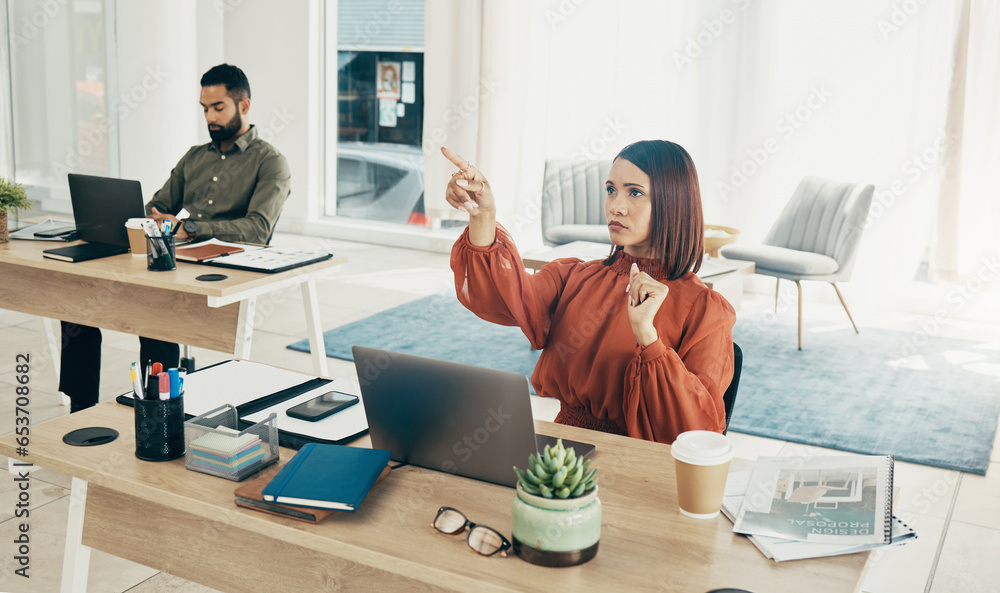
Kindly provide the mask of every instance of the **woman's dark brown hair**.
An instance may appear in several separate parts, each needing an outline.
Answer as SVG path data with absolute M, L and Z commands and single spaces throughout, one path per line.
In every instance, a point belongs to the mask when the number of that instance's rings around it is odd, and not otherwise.
M 650 190 L 651 210 L 650 235 L 654 257 L 661 260 L 670 281 L 679 278 L 689 271 L 697 272 L 701 265 L 704 253 L 704 226 L 699 184 L 696 168 L 689 154 L 678 144 L 662 140 L 648 140 L 633 143 L 623 148 L 616 157 L 629 161 L 649 176 L 651 185 Z M 623 247 L 615 247 L 606 263 L 610 265 L 622 253 Z

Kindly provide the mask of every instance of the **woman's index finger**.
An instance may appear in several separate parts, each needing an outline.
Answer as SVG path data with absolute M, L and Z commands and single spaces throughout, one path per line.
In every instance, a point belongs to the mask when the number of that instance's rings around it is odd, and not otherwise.
M 443 146 L 442 145 L 441 151 L 444 156 L 455 165 L 461 169 L 461 168 L 468 163 L 465 159 L 453 151 Z

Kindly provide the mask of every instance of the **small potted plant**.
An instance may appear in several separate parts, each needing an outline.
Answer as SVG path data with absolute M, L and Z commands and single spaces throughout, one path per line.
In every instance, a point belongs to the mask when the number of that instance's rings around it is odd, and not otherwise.
M 33 204 L 28 199 L 23 187 L 18 183 L 13 182 L 0 177 L 0 243 L 5 243 L 9 240 L 8 229 L 8 211 L 28 209 Z
M 527 469 L 513 468 L 518 477 L 517 490 L 512 509 L 513 552 L 530 563 L 546 566 L 572 566 L 584 563 L 596 556 L 600 537 L 601 515 L 601 504 L 597 496 L 597 468 L 590 469 L 590 461 L 577 457 L 573 448 L 565 448 L 560 438 L 555 447 L 545 446 L 542 454 L 530 454 Z

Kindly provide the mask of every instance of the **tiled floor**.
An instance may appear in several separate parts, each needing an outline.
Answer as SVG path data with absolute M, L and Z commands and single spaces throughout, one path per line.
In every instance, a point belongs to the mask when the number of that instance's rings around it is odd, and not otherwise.
M 900 490 L 896 512 L 920 534 L 916 542 L 877 553 L 862 587 L 866 593 L 965 592 L 1000 591 L 1000 452 L 995 446 L 990 469 L 985 477 L 897 462 L 895 477 Z M 281 234 L 275 244 L 325 248 L 351 258 L 338 273 L 320 283 L 319 298 L 324 330 L 336 327 L 426 295 L 453 290 L 447 255 Z M 58 591 L 68 506 L 69 478 L 41 469 L 34 474 L 32 497 L 32 565 L 30 582 L 15 576 L 12 555 L 5 552 L 0 559 L 0 592 L 43 592 Z M 0 386 L 14 384 L 12 361 L 16 352 L 29 351 L 34 359 L 32 413 L 35 424 L 69 412 L 61 406 L 40 319 L 0 309 Z M 291 290 L 259 298 L 252 359 L 311 373 L 310 356 L 284 348 L 287 344 L 306 335 L 299 290 Z M 89 591 L 144 593 L 148 592 L 211 593 L 211 589 L 96 551 L 92 553 Z M 105 331 L 102 366 L 102 401 L 129 389 L 128 373 L 122 372 L 136 356 L 138 344 L 136 337 Z M 741 457 L 798 453 L 816 448 L 730 432 Z M 918 331 L 922 317 L 906 314 L 869 315 L 855 305 L 854 315 L 860 326 Z M 16 490 L 12 480 L 0 480 L 0 543 L 16 538 L 13 514 Z M 953 321 L 941 329 L 942 335 L 1000 342 L 1000 327 Z M 838 306 L 809 302 L 807 316 L 846 324 L 843 312 Z M 13 407 L 10 398 L 0 399 L 0 435 L 13 431 Z M 771 307 L 770 296 L 746 294 L 741 308 L 751 310 Z M 328 358 L 331 376 L 354 376 L 353 363 Z M 552 419 L 557 409 L 554 401 L 534 399 L 536 417 Z M 230 357 L 226 354 L 195 350 L 199 367 Z

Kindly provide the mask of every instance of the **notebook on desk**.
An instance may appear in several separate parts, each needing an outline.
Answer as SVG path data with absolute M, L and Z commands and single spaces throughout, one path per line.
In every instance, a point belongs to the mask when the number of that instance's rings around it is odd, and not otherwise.
M 524 466 L 530 454 L 555 441 L 553 437 L 535 434 L 527 378 L 520 374 L 403 354 L 355 345 L 352 350 L 364 400 L 372 447 L 390 451 L 393 460 L 512 487 L 518 482 L 512 466 Z M 573 446 L 579 456 L 585 457 L 594 451 L 593 445 L 563 439 L 564 446 Z
M 78 238 L 86 243 L 43 251 L 43 257 L 62 261 L 79 262 L 127 253 L 129 244 L 124 224 L 128 219 L 145 217 L 141 188 L 139 181 L 72 174 L 68 174 L 70 194 Z

